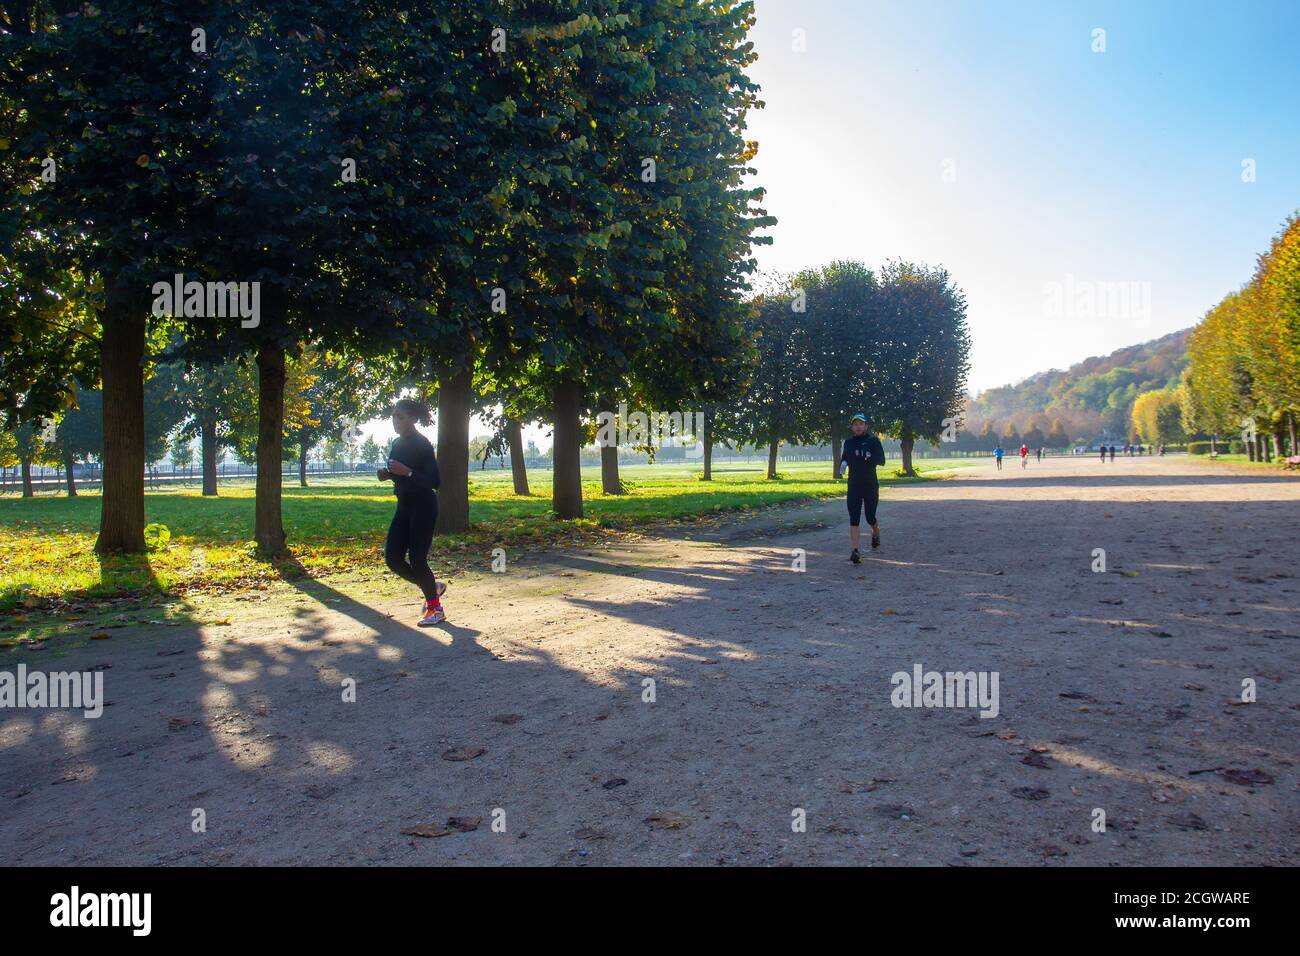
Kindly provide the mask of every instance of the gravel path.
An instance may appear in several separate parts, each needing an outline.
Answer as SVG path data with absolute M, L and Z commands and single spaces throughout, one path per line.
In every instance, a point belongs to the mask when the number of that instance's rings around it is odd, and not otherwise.
M 453 623 L 435 631 L 409 626 L 416 606 L 393 582 L 307 582 L 299 589 L 195 604 L 191 622 L 124 631 L 66 654 L 10 653 L 0 668 L 103 669 L 108 706 L 97 720 L 66 710 L 0 710 L 0 864 L 670 864 L 1171 865 L 1300 863 L 1297 519 L 1300 480 L 1176 459 L 1090 459 L 969 468 L 952 480 L 887 489 L 883 496 L 884 550 L 850 566 L 841 502 L 792 508 L 701 532 L 564 555 L 512 557 L 506 573 L 457 577 L 445 599 Z M 997 716 L 984 718 L 977 707 L 893 707 L 892 674 L 924 670 L 997 673 Z M 1244 679 L 1253 680 L 1257 701 L 1241 704 Z M 1106 572 L 1094 573 L 1094 549 L 1105 549 Z M 355 679 L 355 702 L 343 701 L 345 679 Z

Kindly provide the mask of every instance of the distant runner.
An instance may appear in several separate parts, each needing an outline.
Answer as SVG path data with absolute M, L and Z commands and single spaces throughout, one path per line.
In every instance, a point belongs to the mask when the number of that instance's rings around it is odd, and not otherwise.
M 993 449 L 993 458 L 998 464 L 998 471 L 1002 471 L 1002 456 L 1007 453 L 1002 450 L 1002 446 L 998 444 L 998 447 Z
M 1022 443 L 1022 445 L 1019 450 L 1020 457 L 1022 464 L 1022 469 L 1026 468 L 1029 452 L 1028 446 Z
M 855 564 L 860 563 L 860 522 L 863 511 L 872 530 L 872 549 L 880 548 L 880 530 L 877 518 L 879 488 L 876 468 L 885 464 L 886 460 L 881 442 L 876 436 L 867 434 L 866 416 L 861 412 L 852 417 L 851 426 L 853 433 L 844 443 L 841 462 L 847 464 L 847 503 L 850 519 L 850 534 L 852 549 L 850 560 Z

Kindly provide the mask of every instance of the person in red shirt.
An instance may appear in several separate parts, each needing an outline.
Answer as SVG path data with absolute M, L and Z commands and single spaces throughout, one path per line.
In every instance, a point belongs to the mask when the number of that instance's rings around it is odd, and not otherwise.
M 1028 446 L 1022 443 L 1019 452 L 1022 463 L 1022 469 L 1026 467 L 1029 454 Z

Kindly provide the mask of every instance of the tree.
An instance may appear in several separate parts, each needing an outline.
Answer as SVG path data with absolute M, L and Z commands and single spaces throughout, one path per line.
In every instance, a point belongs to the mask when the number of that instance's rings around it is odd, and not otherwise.
M 351 439 L 360 423 L 373 417 L 379 413 L 387 396 L 376 371 L 363 361 L 351 360 L 340 354 L 325 353 L 318 355 L 312 349 L 312 367 L 316 373 L 300 394 L 307 406 L 307 415 L 299 417 L 296 426 L 288 433 L 298 448 L 299 480 L 301 487 L 307 487 L 307 461 L 309 453 L 322 439 L 330 440 Z
M 77 393 L 76 406 L 68 410 L 59 422 L 56 431 L 56 442 L 57 452 L 65 468 L 67 493 L 70 498 L 76 496 L 74 469 L 75 464 L 103 454 L 103 413 L 101 392 L 94 390 L 84 390 Z
M 808 397 L 813 403 L 812 414 L 820 417 L 832 450 L 832 473 L 837 480 L 840 476 L 840 453 L 845 424 L 855 411 L 866 411 L 872 392 L 870 375 L 880 342 L 879 313 L 879 286 L 873 272 L 860 262 L 844 260 L 832 263 L 820 269 L 806 270 L 795 276 L 794 285 L 806 296 L 807 310 L 801 317 L 806 329 L 808 353 L 806 357 L 810 388 Z
M 1182 402 L 1176 389 L 1150 390 L 1138 396 L 1134 403 L 1132 412 L 1131 431 L 1143 444 L 1167 444 L 1180 441 L 1185 437 L 1182 426 Z
M 8 149 L 0 152 L 5 188 L 2 213 L 28 291 L 73 275 L 82 278 L 90 291 L 86 310 L 97 319 L 97 331 L 74 325 L 71 334 L 93 342 L 103 394 L 103 491 L 97 553 L 144 551 L 143 475 L 146 458 L 143 398 L 150 283 L 198 243 L 191 219 L 196 181 L 195 148 L 212 130 L 203 61 L 181 38 L 191 36 L 192 14 L 185 6 L 158 2 L 70 6 L 39 1 L 21 6 L 10 19 L 5 70 L 0 72 L 0 103 L 9 104 Z M 50 325 L 44 338 L 57 340 L 68 333 Z M 131 37 L 130 55 L 123 55 L 123 37 Z M 40 177 L 52 169 L 55 181 Z
M 360 447 L 359 458 L 361 463 L 377 467 L 380 465 L 382 458 L 382 452 L 372 435 L 367 437 Z
M 217 470 L 224 444 L 229 441 L 227 415 L 229 410 L 240 397 L 235 391 L 239 379 L 237 362 L 222 363 L 191 363 L 185 368 L 178 389 L 178 396 L 185 419 L 182 425 L 182 433 L 187 439 L 198 437 L 202 480 L 202 494 L 208 497 L 218 495 Z
M 12 455 L 19 463 L 22 489 L 21 493 L 24 498 L 34 497 L 31 470 L 33 462 L 40 461 L 47 453 L 39 432 L 33 423 L 25 422 L 15 427 L 9 433 L 12 437 Z
M 529 275 L 520 292 L 528 307 L 511 329 L 516 340 L 535 341 L 540 356 L 535 383 L 549 393 L 554 410 L 553 511 L 561 519 L 582 515 L 580 464 L 581 415 L 635 371 L 635 358 L 670 345 L 687 323 L 711 314 L 692 306 L 707 301 L 706 292 L 732 292 L 731 276 L 748 268 L 750 234 L 765 218 L 749 205 L 762 191 L 739 187 L 754 149 L 742 136 L 745 112 L 757 104 L 756 89 L 743 73 L 754 56 L 745 34 L 754 17 L 751 3 L 711 7 L 683 0 L 628 0 L 621 12 L 600 18 L 584 13 L 566 24 L 541 27 L 525 33 L 531 56 L 549 67 L 530 77 L 530 95 L 519 103 L 515 126 L 547 159 L 513 189 L 508 202 L 533 210 L 537 227 L 527 232 Z M 564 147 L 560 156 L 546 150 L 558 141 Z
M 776 464 L 780 443 L 806 444 L 825 434 L 826 418 L 817 411 L 813 382 L 808 373 L 807 329 L 797 308 L 801 301 L 790 281 L 773 278 L 755 303 L 755 311 L 749 323 L 749 339 L 758 347 L 758 362 L 748 389 L 734 407 L 735 418 L 726 429 L 741 441 L 768 448 L 767 479 L 777 479 Z
M 191 439 L 182 434 L 178 433 L 172 441 L 169 458 L 174 470 L 188 470 L 193 464 L 195 455 Z
M 958 416 L 964 407 L 966 378 L 969 370 L 970 337 L 967 329 L 965 296 L 943 268 L 891 261 L 881 272 L 882 314 L 877 379 L 872 393 L 882 407 L 879 417 L 883 432 L 899 439 L 904 474 L 913 475 L 912 452 L 915 439 L 919 437 L 937 443 L 946 419 Z

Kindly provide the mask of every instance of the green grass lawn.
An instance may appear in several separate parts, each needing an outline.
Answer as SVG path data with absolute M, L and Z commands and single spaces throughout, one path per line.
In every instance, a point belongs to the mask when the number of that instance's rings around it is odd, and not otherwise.
M 1203 455 L 1187 456 L 1188 460 L 1202 462 L 1213 465 L 1224 463 L 1285 473 L 1285 458 L 1280 460 L 1276 459 L 1272 462 L 1264 462 L 1260 461 L 1252 462 L 1245 453 L 1239 453 L 1230 454 L 1220 453 L 1215 459 L 1211 459 L 1209 455 Z
M 249 542 L 253 534 L 253 485 L 249 479 L 224 483 L 217 498 L 203 498 L 196 485 L 146 493 L 146 521 L 168 526 L 170 544 L 146 556 L 99 560 L 93 551 L 99 518 L 99 494 L 89 491 L 71 499 L 50 494 L 24 500 L 11 495 L 0 498 L 0 609 L 45 607 L 51 600 L 181 594 L 196 590 L 260 588 L 283 577 L 307 574 L 318 576 L 361 568 L 382 569 L 382 544 L 394 505 L 389 485 L 359 477 L 314 479 L 311 487 L 284 486 L 283 515 L 293 559 L 275 564 L 256 560 Z M 699 465 L 632 465 L 620 469 L 628 493 L 620 496 L 602 495 L 598 465 L 584 469 L 585 518 L 559 522 L 550 516 L 550 471 L 530 473 L 530 497 L 515 496 L 508 471 L 476 471 L 471 474 L 471 533 L 436 538 L 431 559 L 440 570 L 487 562 L 492 547 L 562 546 L 650 527 L 706 521 L 721 514 L 843 494 L 844 483 L 831 480 L 829 462 L 782 462 L 779 480 L 766 481 L 764 462 L 720 464 L 711 483 L 699 481 Z M 941 476 L 946 470 L 976 463 L 971 459 L 917 461 L 923 476 Z M 917 480 L 892 477 L 898 464 L 893 460 L 881 475 L 885 483 Z

